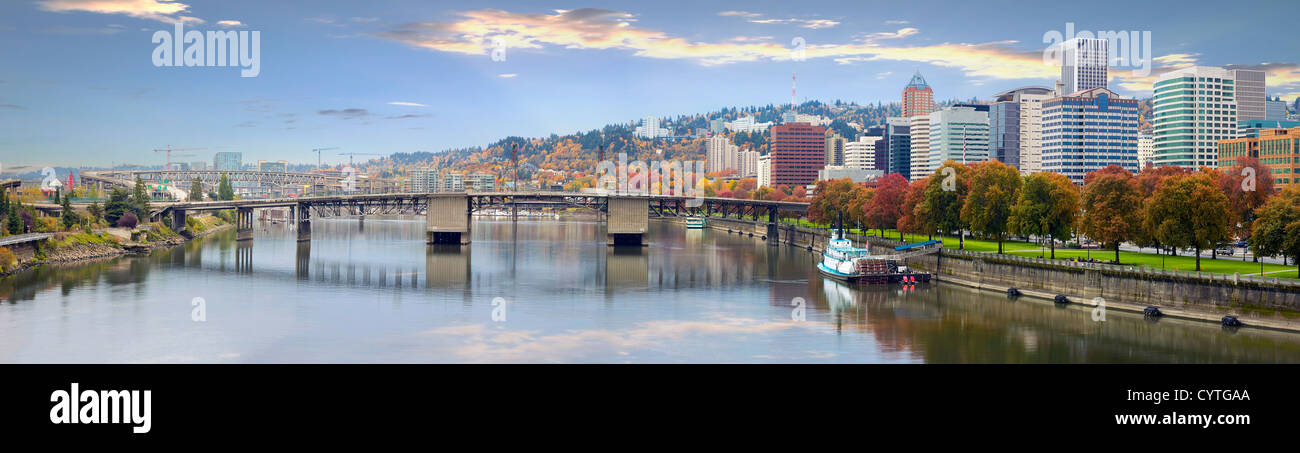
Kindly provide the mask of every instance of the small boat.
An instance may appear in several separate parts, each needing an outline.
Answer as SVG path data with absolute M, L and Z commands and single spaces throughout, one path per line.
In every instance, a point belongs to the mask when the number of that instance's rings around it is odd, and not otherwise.
M 705 227 L 706 223 L 704 218 L 700 217 L 688 217 L 686 220 L 686 227 L 689 229 L 701 229 Z
M 881 265 L 885 264 L 884 260 L 878 260 L 870 259 L 869 249 L 856 247 L 849 240 L 844 238 L 843 230 L 836 230 L 823 252 L 823 258 L 817 267 L 822 274 L 837 280 L 849 282 L 855 281 L 867 275 L 868 271 L 879 271 L 874 273 L 884 274 L 887 268 L 875 269 Z

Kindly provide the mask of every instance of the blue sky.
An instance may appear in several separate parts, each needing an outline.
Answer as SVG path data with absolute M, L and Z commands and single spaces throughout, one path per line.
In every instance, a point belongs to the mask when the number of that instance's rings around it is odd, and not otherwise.
M 157 0 L 25 0 L 0 3 L 0 125 L 0 166 L 162 164 L 164 156 L 150 150 L 167 146 L 205 148 L 174 160 L 209 160 L 216 151 L 241 151 L 246 162 L 264 158 L 314 163 L 316 147 L 340 147 L 342 151 L 386 154 L 481 145 L 509 135 L 534 136 L 593 129 L 608 123 L 713 110 L 720 107 L 789 102 L 791 72 L 798 72 L 799 100 L 894 102 L 914 70 L 922 71 L 940 99 L 980 97 L 1023 85 L 1052 85 L 1057 69 L 1042 63 L 1043 34 L 1074 23 L 1077 30 L 1150 30 L 1155 64 L 1151 76 L 1132 76 L 1128 67 L 1112 69 L 1111 87 L 1127 95 L 1149 96 L 1150 81 L 1163 70 L 1190 64 L 1259 66 L 1269 71 L 1269 94 L 1294 99 L 1300 92 L 1300 43 L 1283 31 L 1294 29 L 1293 1 L 1259 2 L 1231 11 L 1213 2 L 1090 2 L 1086 11 L 1049 2 L 763 2 L 602 2 L 542 4 L 538 2 L 318 2 Z M 260 32 L 260 75 L 244 79 L 237 68 L 153 66 L 154 31 L 171 31 L 176 20 L 198 31 L 239 30 Z M 799 37 L 808 44 L 802 62 L 790 59 L 791 41 Z M 507 44 L 504 62 L 491 58 L 494 37 Z M 347 158 L 327 152 L 324 161 L 334 164 Z

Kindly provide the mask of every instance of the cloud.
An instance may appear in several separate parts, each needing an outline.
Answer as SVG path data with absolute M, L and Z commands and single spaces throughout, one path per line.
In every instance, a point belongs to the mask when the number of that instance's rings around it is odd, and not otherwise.
M 217 22 L 218 27 L 219 26 L 231 28 L 236 27 L 242 27 L 246 25 L 237 20 L 221 20 Z
M 383 119 L 393 120 L 406 119 L 421 118 L 432 117 L 432 114 L 402 114 L 404 115 L 390 116 L 386 117 Z
M 518 76 L 518 74 L 512 73 L 505 73 L 497 75 L 500 78 L 514 78 Z
M 363 23 L 369 23 L 378 21 L 378 18 L 370 17 L 353 17 L 350 19 L 354 22 Z
M 68 12 L 89 12 L 103 14 L 120 14 L 136 18 L 171 23 L 179 22 L 192 23 L 203 23 L 203 19 L 182 15 L 189 9 L 189 5 L 171 0 L 42 0 L 37 3 L 39 8 L 46 11 L 63 13 Z
M 884 71 L 886 72 L 881 72 L 876 74 L 876 79 L 881 80 L 885 79 L 892 75 L 894 73 L 891 71 Z
M 39 30 L 40 33 L 49 34 L 72 35 L 110 35 L 120 33 L 125 29 L 120 26 L 96 27 L 77 27 L 55 26 Z
M 790 18 L 786 19 L 764 18 L 761 14 L 744 11 L 723 11 L 718 13 L 719 16 L 730 17 L 741 17 L 752 23 L 763 24 L 792 24 L 804 28 L 815 29 L 830 28 L 840 24 L 840 22 L 826 19 L 804 19 Z
M 906 25 L 910 24 L 910 21 L 906 20 L 886 20 L 883 24 L 890 25 Z
M 369 110 L 358 108 L 349 108 L 340 110 L 330 109 L 317 111 L 320 115 L 337 117 L 346 120 L 366 117 L 370 115 Z
M 417 107 L 427 107 L 427 105 L 418 103 L 411 102 L 397 101 L 388 102 L 389 105 L 408 106 Z
M 246 121 L 235 125 L 234 127 L 239 128 L 249 128 L 256 127 L 258 123 L 253 121 Z
M 19 105 L 11 104 L 0 104 L 0 109 L 24 110 L 28 109 L 24 107 Z

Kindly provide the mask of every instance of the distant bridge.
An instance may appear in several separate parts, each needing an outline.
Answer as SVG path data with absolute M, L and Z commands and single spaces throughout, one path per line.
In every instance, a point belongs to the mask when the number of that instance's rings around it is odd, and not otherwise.
M 253 231 L 253 209 L 290 208 L 291 221 L 297 222 L 298 241 L 310 241 L 310 219 L 313 213 L 327 215 L 356 215 L 363 218 L 368 214 L 400 214 L 425 216 L 427 242 L 431 244 L 469 244 L 471 219 L 474 212 L 496 207 L 506 208 L 533 207 L 585 208 L 597 211 L 607 224 L 608 243 L 613 244 L 642 244 L 648 225 L 648 218 L 654 216 L 713 216 L 747 218 L 756 221 L 766 220 L 762 236 L 776 243 L 780 213 L 806 213 L 807 203 L 721 198 L 699 198 L 665 195 L 645 195 L 599 194 L 564 192 L 465 192 L 461 193 L 412 193 L 347 195 L 219 201 L 160 203 L 154 205 L 154 216 L 171 218 L 172 228 L 183 229 L 187 211 L 237 210 L 238 240 L 251 240 Z
M 197 170 L 110 170 L 108 171 L 83 171 L 81 175 L 83 184 L 94 184 L 101 187 L 133 187 L 137 178 L 147 183 L 158 183 L 166 181 L 187 189 L 187 185 L 197 177 L 207 187 L 215 187 L 219 182 L 223 173 L 232 183 L 265 184 L 279 186 L 323 185 L 329 182 L 337 181 L 338 177 L 321 174 L 280 172 Z

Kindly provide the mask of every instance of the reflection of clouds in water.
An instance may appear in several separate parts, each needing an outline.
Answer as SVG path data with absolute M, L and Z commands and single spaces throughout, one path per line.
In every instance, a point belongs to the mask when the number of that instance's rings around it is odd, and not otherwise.
M 689 321 L 675 320 L 653 321 L 638 323 L 634 328 L 623 330 L 596 329 L 570 330 L 553 334 L 540 334 L 537 330 L 519 331 L 506 331 L 503 327 L 474 324 L 444 327 L 423 332 L 422 336 L 459 337 L 460 344 L 454 347 L 452 352 L 470 361 L 492 362 L 511 361 L 528 361 L 551 362 L 583 359 L 595 352 L 614 352 L 620 355 L 628 355 L 627 350 L 658 347 L 665 343 L 699 335 L 736 335 L 777 333 L 795 328 L 807 328 L 809 323 L 798 323 L 790 321 L 767 321 L 748 318 L 734 318 L 715 315 L 712 320 Z

